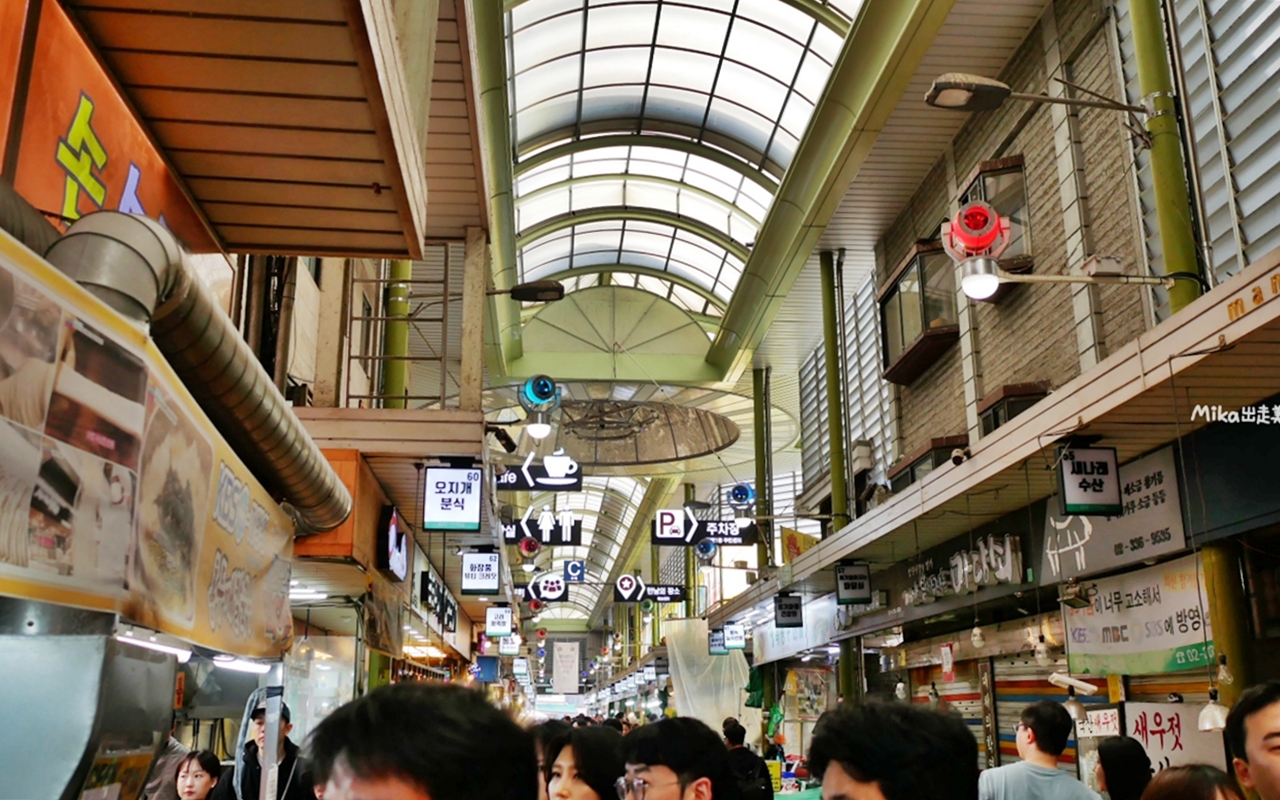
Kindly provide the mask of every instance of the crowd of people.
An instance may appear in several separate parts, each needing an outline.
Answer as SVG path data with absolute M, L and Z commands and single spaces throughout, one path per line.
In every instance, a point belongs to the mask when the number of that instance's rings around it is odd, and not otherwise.
M 579 718 L 547 721 L 526 729 L 476 691 L 443 684 L 401 683 L 381 688 L 342 707 L 318 725 L 301 751 L 289 738 L 289 708 L 283 708 L 277 752 L 276 800 L 616 800 L 762 800 L 773 795 L 772 779 L 763 759 L 745 746 L 748 731 L 735 719 L 725 719 L 719 734 L 696 718 L 660 718 L 635 726 L 625 719 Z M 1061 704 L 1046 700 L 1026 707 L 1016 728 L 1018 763 L 979 771 L 977 741 L 960 716 L 900 702 L 870 702 L 842 706 L 818 719 L 808 751 L 808 770 L 821 781 L 822 800 L 1099 800 L 1099 795 L 1057 765 L 1073 733 L 1073 722 Z M 1280 800 L 1280 681 L 1271 681 L 1245 691 L 1228 716 L 1226 739 L 1233 775 L 1204 763 L 1155 770 L 1140 742 L 1126 737 L 1105 738 L 1098 747 L 1097 785 L 1112 800 L 1244 800 L 1245 789 L 1261 800 Z M 178 800 L 259 800 L 260 754 L 266 752 L 264 707 L 253 712 L 239 776 L 225 774 L 217 758 L 207 751 L 191 752 L 165 765 L 167 787 Z

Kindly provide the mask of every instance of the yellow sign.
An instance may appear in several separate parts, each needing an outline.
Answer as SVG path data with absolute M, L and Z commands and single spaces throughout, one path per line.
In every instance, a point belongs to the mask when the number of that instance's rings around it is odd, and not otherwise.
M 790 563 L 796 558 L 819 543 L 819 539 L 788 528 L 782 527 L 783 557 L 784 563 Z
M 0 593 L 122 614 L 126 619 L 222 651 L 247 656 L 276 657 L 289 647 L 293 618 L 288 601 L 293 524 L 222 439 L 147 335 L 0 231 Z

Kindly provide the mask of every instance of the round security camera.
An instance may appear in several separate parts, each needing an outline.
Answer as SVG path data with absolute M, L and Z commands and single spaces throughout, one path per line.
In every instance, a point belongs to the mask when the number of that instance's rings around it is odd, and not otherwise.
M 718 548 L 715 542 L 709 539 L 705 539 L 694 546 L 695 554 L 700 561 L 704 563 L 709 563 L 714 558 Z
M 752 487 L 748 484 L 735 484 L 728 492 L 728 500 L 731 506 L 738 508 L 742 508 L 750 505 L 755 499 L 755 493 Z
M 956 448 L 952 450 L 951 461 L 954 465 L 961 465 L 969 456 L 967 449 Z
M 527 380 L 524 385 L 523 391 L 527 400 L 534 404 L 544 404 L 553 401 L 556 396 L 556 382 L 547 375 L 538 375 Z

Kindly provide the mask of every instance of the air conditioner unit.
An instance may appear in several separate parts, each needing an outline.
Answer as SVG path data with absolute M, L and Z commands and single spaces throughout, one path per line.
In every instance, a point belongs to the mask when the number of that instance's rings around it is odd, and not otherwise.
M 850 465 L 852 474 L 868 471 L 874 468 L 874 453 L 872 441 L 861 440 L 853 443 L 850 454 Z

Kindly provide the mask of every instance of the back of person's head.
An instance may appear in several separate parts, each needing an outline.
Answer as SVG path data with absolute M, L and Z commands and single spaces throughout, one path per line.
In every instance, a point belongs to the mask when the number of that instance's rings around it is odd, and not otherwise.
M 566 748 L 571 749 L 574 768 L 580 780 L 592 789 L 603 800 L 613 800 L 617 780 L 625 775 L 625 767 L 622 756 L 622 746 L 623 738 L 619 732 L 610 728 L 600 726 L 575 728 L 550 742 L 546 747 L 544 772 L 546 780 L 550 782 L 555 771 L 555 762 Z
M 1280 680 L 1270 680 L 1264 683 L 1253 686 L 1244 691 L 1229 712 L 1226 725 L 1226 735 L 1232 757 L 1248 762 L 1246 750 L 1247 732 L 1246 724 L 1249 717 L 1280 701 Z
M 665 766 L 677 775 L 682 790 L 691 783 L 702 778 L 710 779 L 712 797 L 716 800 L 740 800 L 740 790 L 734 777 L 726 746 L 710 727 L 693 717 L 678 717 L 664 719 L 635 729 L 623 739 L 623 755 L 625 763 L 630 765 Z
M 727 737 L 728 732 L 732 726 L 739 724 L 737 719 L 731 716 L 725 718 L 722 723 L 722 730 Z
M 821 716 L 816 724 L 808 755 L 810 772 L 821 778 L 834 762 L 856 782 L 877 784 L 885 800 L 976 800 L 978 793 L 977 741 L 959 715 L 933 711 L 903 703 L 870 701 L 859 705 L 844 705 Z
M 1131 737 L 1109 737 L 1101 740 L 1097 749 L 1099 760 L 1105 777 L 1107 793 L 1112 800 L 1139 800 L 1150 781 L 1152 776 L 1151 761 L 1141 743 Z
M 623 724 L 618 718 L 607 718 L 602 721 L 601 726 L 613 729 L 620 733 L 623 731 Z
M 419 788 L 432 800 L 534 800 L 538 795 L 538 774 L 533 737 L 478 692 L 455 685 L 407 682 L 384 686 L 336 710 L 317 726 L 308 739 L 308 755 L 316 785 L 323 786 L 333 774 L 350 774 L 363 780 L 398 779 Z
M 747 733 L 746 729 L 739 723 L 735 721 L 731 724 L 726 725 L 724 733 L 726 739 L 730 745 L 741 746 L 744 744 Z
M 1035 746 L 1041 751 L 1052 756 L 1059 756 L 1064 751 L 1074 729 L 1074 723 L 1066 709 L 1060 703 L 1049 700 L 1043 700 L 1026 707 L 1022 712 L 1021 722 L 1023 726 L 1030 729 L 1035 734 Z
M 1200 764 L 1167 768 L 1156 773 L 1142 795 L 1140 800 L 1244 800 L 1233 780 L 1223 771 L 1212 766 Z
M 571 726 L 560 720 L 548 719 L 543 722 L 533 726 L 530 730 L 541 753 L 545 754 L 548 743 L 562 736 L 570 730 Z
M 177 764 L 173 774 L 175 782 L 188 764 L 195 762 L 207 775 L 216 780 L 222 775 L 222 765 L 220 760 L 213 752 L 206 750 L 190 751 L 181 758 Z

